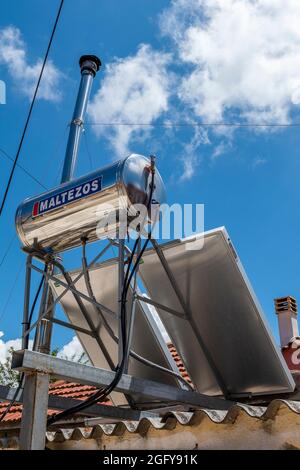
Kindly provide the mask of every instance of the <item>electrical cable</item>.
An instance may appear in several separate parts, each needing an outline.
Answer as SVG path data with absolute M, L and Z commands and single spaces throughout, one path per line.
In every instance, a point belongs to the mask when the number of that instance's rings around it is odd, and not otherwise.
M 133 126 L 165 128 L 188 127 L 228 127 L 243 128 L 256 127 L 260 128 L 267 127 L 280 127 L 284 128 L 295 127 L 300 127 L 300 123 L 267 123 L 263 124 L 253 123 L 227 123 L 229 122 L 221 123 L 202 123 L 198 122 L 186 123 L 182 122 L 174 123 L 144 123 L 116 122 L 112 123 L 96 122 L 85 122 L 85 125 L 94 126 L 114 127 L 123 126 Z
M 15 232 L 9 243 L 4 254 L 3 255 L 3 256 L 0 262 L 0 267 L 1 267 L 5 260 L 14 242 L 16 238 L 16 234 Z
M 20 262 L 20 264 L 10 290 L 6 301 L 0 316 L 0 321 L 2 320 L 6 312 L 6 310 L 8 306 L 12 296 L 19 277 L 22 269 L 22 262 Z
M 90 168 L 90 171 L 92 171 L 93 167 L 93 160 L 88 143 L 88 141 L 86 129 L 85 128 L 83 133 L 84 139 L 84 144 L 85 142 L 86 151 L 88 155 Z
M 52 43 L 60 16 L 64 0 L 61 0 L 52 31 L 43 62 L 42 66 L 36 86 L 24 127 L 19 144 L 12 168 L 10 174 L 6 187 L 2 200 L 0 210 L 0 218 L 3 211 L 6 201 L 9 190 L 11 185 L 15 170 L 22 147 L 33 109 L 36 99 L 40 84 L 46 64 Z
M 28 329 L 30 328 L 34 311 L 36 304 L 42 288 L 45 280 L 45 276 L 42 276 L 41 280 L 36 293 L 32 306 L 30 314 L 28 320 Z M 44 269 L 44 272 L 46 272 L 47 268 L 46 266 Z
M 19 168 L 28 176 L 35 182 L 40 185 L 43 189 L 47 190 L 48 188 L 34 176 L 27 170 L 22 166 L 19 164 L 15 165 Z M 1 148 L 0 149 L 0 153 L 2 153 L 4 157 L 5 156 L 11 161 L 13 162 L 14 160 L 8 153 Z

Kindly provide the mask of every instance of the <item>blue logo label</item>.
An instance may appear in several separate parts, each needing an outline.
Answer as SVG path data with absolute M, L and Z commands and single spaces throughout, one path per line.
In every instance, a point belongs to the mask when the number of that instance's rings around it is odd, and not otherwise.
M 81 184 L 65 191 L 61 191 L 60 193 L 36 202 L 33 207 L 32 216 L 35 217 L 56 209 L 57 208 L 63 206 L 101 191 L 102 187 L 102 177 L 100 177 L 95 179 Z

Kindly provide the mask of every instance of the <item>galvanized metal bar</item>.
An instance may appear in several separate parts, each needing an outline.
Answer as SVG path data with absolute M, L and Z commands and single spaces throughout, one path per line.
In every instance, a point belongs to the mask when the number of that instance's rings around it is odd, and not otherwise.
M 51 321 L 52 318 L 55 314 L 55 310 L 53 304 L 53 295 L 51 289 L 48 289 L 47 310 L 52 308 L 48 314 L 43 316 L 39 325 L 40 330 L 41 328 L 40 343 L 38 346 L 38 351 L 49 354 L 51 349 L 51 343 L 52 333 L 53 327 Z
M 139 267 L 138 265 L 134 274 L 133 280 L 131 282 L 132 294 L 132 298 L 129 319 L 128 323 L 127 340 L 127 345 L 124 364 L 124 368 L 123 372 L 128 374 L 129 360 L 130 350 L 132 341 L 134 326 L 135 315 L 137 298 L 136 295 L 137 283 L 137 279 Z M 139 238 L 138 240 L 136 257 L 140 254 L 141 245 L 141 239 Z M 124 246 L 125 248 L 125 243 Z
M 75 300 L 83 315 L 87 324 L 94 335 L 94 337 L 98 344 L 110 368 L 114 369 L 115 366 L 112 359 L 110 354 L 99 335 L 95 326 L 83 302 L 76 292 L 73 293 Z M 61 270 L 64 277 L 68 285 L 70 284 L 72 280 L 70 275 L 61 268 L 60 263 L 56 262 L 57 267 Z
M 105 253 L 111 246 L 111 245 L 110 241 L 94 258 L 88 265 L 87 267 L 88 271 Z M 69 288 L 66 288 L 54 301 L 55 304 L 57 304 L 69 290 Z M 83 271 L 71 282 L 72 287 L 75 287 L 75 285 L 81 278 L 84 274 Z
M 48 281 L 47 275 L 44 279 L 44 283 L 42 293 L 39 310 L 37 321 L 36 325 L 37 325 L 36 331 L 35 334 L 33 346 L 33 350 L 38 350 L 38 345 L 40 344 L 41 336 L 42 331 L 40 327 L 41 322 L 44 315 L 45 307 L 47 301 L 48 291 L 48 285 L 47 281 Z M 44 272 L 48 274 L 48 266 L 46 265 Z M 29 334 L 29 332 L 26 332 L 27 337 Z
M 24 397 L 20 435 L 20 450 L 42 450 L 45 448 L 46 430 L 48 403 L 49 377 L 49 372 L 45 373 L 35 371 L 30 373 L 26 372 L 23 397 Z
M 129 356 L 151 367 L 162 370 L 166 373 L 173 375 L 177 375 L 178 383 L 181 388 L 187 389 L 191 388 L 187 382 L 181 377 L 180 373 L 164 339 L 162 334 L 157 325 L 148 306 L 140 301 L 145 298 L 140 295 L 140 292 L 137 283 L 139 265 L 134 276 L 135 281 L 131 283 L 133 300 L 134 298 L 136 302 L 130 306 L 135 310 L 137 302 L 139 303 L 141 311 L 142 312 L 155 335 L 161 349 L 170 368 L 170 370 L 164 368 L 135 354 L 130 348 L 132 340 L 130 337 L 132 335 L 134 324 L 134 316 L 130 318 L 130 324 L 128 330 L 128 347 L 127 366 L 124 370 L 124 373 L 127 373 L 128 362 Z M 125 251 L 131 256 L 132 252 L 128 246 L 124 244 Z M 111 241 L 113 245 L 119 246 L 117 241 Z M 174 311 L 176 315 L 179 312 Z
M 228 390 L 224 380 L 211 355 L 209 350 L 204 341 L 201 334 L 198 329 L 196 324 L 193 319 L 189 306 L 187 305 L 179 287 L 175 278 L 172 272 L 161 248 L 155 239 L 150 238 L 151 242 L 156 252 L 164 270 L 177 297 L 186 315 L 186 317 L 190 322 L 193 328 L 206 359 L 212 370 L 214 374 L 220 388 L 224 396 L 228 398 Z
M 96 305 L 103 310 L 109 314 L 115 317 L 116 313 L 111 310 L 107 307 L 98 302 L 93 301 L 91 298 L 76 289 L 72 287 L 72 282 L 70 282 L 70 285 L 53 275 L 48 275 L 49 279 L 54 281 L 58 283 L 62 286 L 71 291 L 72 293 L 77 295 L 88 302 L 89 302 Z M 45 277 L 45 273 L 41 269 L 36 266 L 32 264 L 31 265 L 32 269 L 43 274 Z
M 123 357 L 123 343 L 122 330 L 123 332 L 122 325 L 122 311 L 123 305 L 122 298 L 124 286 L 124 239 L 121 237 L 118 242 L 118 303 L 119 301 L 118 308 L 118 340 L 119 338 L 118 345 L 118 364 L 120 365 L 122 361 Z
M 66 284 L 59 279 L 52 275 L 51 276 L 48 272 L 47 277 L 51 279 L 57 280 L 57 282 L 69 288 L 73 294 L 76 301 L 90 329 L 93 333 L 94 337 L 102 351 L 110 367 L 114 369 L 115 366 L 108 351 L 107 350 L 98 333 L 95 326 L 92 321 L 87 310 L 86 309 L 80 297 L 83 296 L 87 300 L 93 303 L 95 302 L 91 299 L 70 286 L 72 282 L 71 276 L 66 272 L 61 267 L 60 263 L 53 261 L 53 263 L 62 269 L 62 273 L 66 281 Z M 31 265 L 33 269 L 37 270 L 45 275 L 44 271 L 40 270 L 37 266 Z M 35 324 L 38 324 L 41 320 L 39 318 Z M 35 325 L 30 328 L 32 329 Z M 106 307 L 103 308 L 106 309 Z
M 82 328 L 73 324 L 71 324 L 62 320 L 55 318 L 54 318 L 47 320 L 55 324 L 57 324 L 66 328 L 68 328 L 85 334 L 90 336 L 95 337 L 94 333 L 91 331 L 84 328 Z
M 155 239 L 151 238 L 150 240 L 156 252 L 164 270 L 176 295 L 182 307 L 185 314 L 189 319 L 191 316 L 189 309 L 182 294 L 180 289 L 174 276 L 169 266 L 167 261 L 161 248 Z
M 162 332 L 153 315 L 147 303 L 143 303 L 143 300 L 136 300 L 141 304 L 141 309 L 151 328 L 154 333 L 159 344 L 160 349 L 162 350 L 170 370 L 174 373 L 178 374 L 177 381 L 178 379 L 178 385 L 182 388 L 186 389 L 190 389 L 190 387 L 182 377 L 175 361 L 171 353 L 163 336 Z M 138 289 L 138 296 L 143 299 L 143 295 L 142 297 Z M 181 379 L 178 378 L 181 377 Z
M 186 318 L 186 315 L 179 312 L 171 308 L 161 304 L 155 301 L 148 297 L 145 297 L 141 295 L 137 295 L 137 299 L 141 301 L 149 304 L 154 306 L 159 309 L 161 309 L 178 317 L 184 319 Z
M 46 353 L 50 354 L 50 348 L 52 333 L 52 325 L 49 326 L 49 320 L 54 316 L 55 310 L 54 312 L 53 297 L 52 292 L 49 288 L 48 281 L 48 277 L 46 277 L 44 285 L 42 299 L 41 299 L 39 316 L 38 317 L 40 320 L 37 326 L 36 334 L 34 343 L 34 348 L 40 352 Z M 46 272 L 48 274 L 53 273 L 53 265 L 50 263 L 47 267 Z
M 88 270 L 89 269 L 106 253 L 105 252 L 110 248 L 111 244 L 110 241 L 101 251 L 98 255 L 95 256 L 88 266 Z M 69 288 L 66 288 L 53 302 L 53 309 L 55 306 L 69 290 Z M 42 317 L 42 316 L 38 318 L 38 319 L 25 333 L 25 335 L 28 335 L 39 323 Z M 71 284 L 73 288 L 78 281 L 83 275 L 83 272 L 82 272 L 71 282 Z M 52 306 L 49 306 L 51 307 L 47 309 L 43 315 L 48 315 L 52 310 Z M 48 278 L 46 275 L 46 281 L 44 282 L 47 282 Z
M 15 403 L 21 403 L 23 399 L 23 389 L 20 388 L 20 389 L 17 395 L 15 396 L 17 389 L 16 387 L 10 387 L 6 385 L 0 385 L 0 402 L 4 402 L 11 401 L 14 399 Z
M 26 261 L 26 269 L 25 282 L 24 303 L 23 310 L 22 333 L 22 349 L 28 349 L 29 337 L 25 335 L 29 325 L 29 319 L 30 299 L 31 277 L 31 273 L 32 255 L 28 254 Z
M 100 387 L 109 385 L 115 376 L 114 372 L 91 366 L 76 363 L 51 356 L 27 350 L 13 352 L 12 363 L 12 368 L 21 371 L 29 372 L 38 370 L 53 374 L 57 377 L 62 379 L 84 383 Z M 183 390 L 169 385 L 124 374 L 117 385 L 115 391 L 130 395 L 143 397 L 170 402 L 177 402 L 212 409 L 227 410 L 235 403 L 224 399 L 206 396 L 197 392 Z

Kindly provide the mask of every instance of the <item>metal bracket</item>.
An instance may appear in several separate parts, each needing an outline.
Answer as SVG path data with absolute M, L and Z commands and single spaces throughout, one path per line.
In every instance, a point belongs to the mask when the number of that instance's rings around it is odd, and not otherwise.
M 76 363 L 33 351 L 25 350 L 21 350 L 13 352 L 12 361 L 12 368 L 24 372 L 31 372 L 42 371 L 48 374 L 52 374 L 61 379 L 75 381 L 79 383 L 92 385 L 100 388 L 109 385 L 115 376 L 115 372 L 110 371 L 92 366 Z M 177 402 L 210 409 L 227 410 L 236 402 L 229 401 L 221 398 L 212 397 L 193 391 L 188 391 L 161 383 L 124 374 L 116 387 L 116 391 L 130 395 L 136 395 L 150 399 L 173 402 Z

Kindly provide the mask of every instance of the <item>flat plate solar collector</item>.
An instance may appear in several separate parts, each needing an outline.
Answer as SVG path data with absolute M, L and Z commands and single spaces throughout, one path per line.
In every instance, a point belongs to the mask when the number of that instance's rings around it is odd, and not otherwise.
M 198 391 L 210 395 L 224 394 L 235 398 L 247 395 L 255 395 L 281 393 L 293 391 L 295 385 L 292 377 L 267 325 L 261 308 L 225 228 L 220 228 L 193 237 L 169 242 L 160 247 L 189 312 L 184 312 L 167 275 L 154 249 L 149 250 L 144 254 L 140 272 L 145 286 L 152 299 L 181 313 L 187 313 L 186 318 L 181 318 L 158 308 L 160 316 Z

